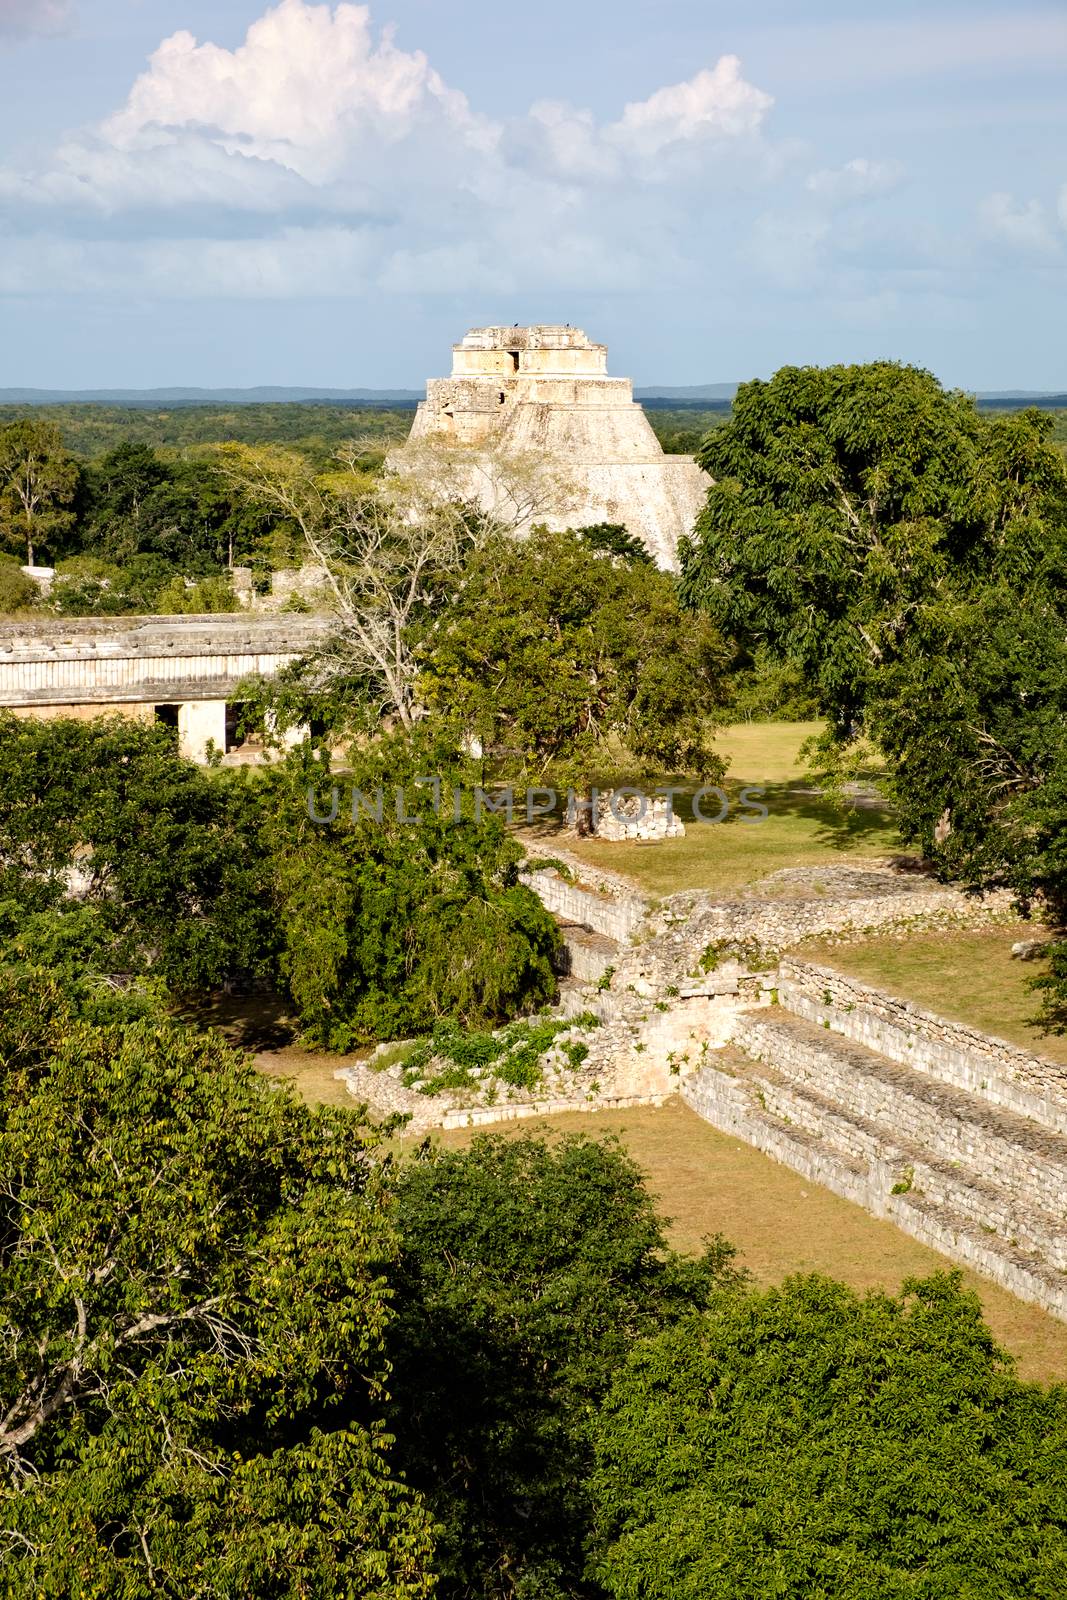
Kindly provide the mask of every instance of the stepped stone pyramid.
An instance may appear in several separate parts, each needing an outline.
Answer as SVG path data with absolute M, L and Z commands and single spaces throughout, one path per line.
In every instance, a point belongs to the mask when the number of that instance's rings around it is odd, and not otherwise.
M 661 567 L 676 568 L 679 537 L 690 532 L 710 481 L 691 456 L 665 455 L 640 405 L 634 401 L 631 380 L 607 375 L 607 346 L 592 342 L 581 329 L 556 325 L 472 328 L 454 348 L 451 377 L 430 380 L 410 433 L 410 443 L 437 445 L 483 459 L 492 454 L 539 461 L 555 468 L 566 490 L 557 505 L 541 505 L 516 531 L 525 532 L 537 521 L 554 528 L 618 522 L 640 537 Z M 493 511 L 484 478 L 471 463 L 471 496 Z

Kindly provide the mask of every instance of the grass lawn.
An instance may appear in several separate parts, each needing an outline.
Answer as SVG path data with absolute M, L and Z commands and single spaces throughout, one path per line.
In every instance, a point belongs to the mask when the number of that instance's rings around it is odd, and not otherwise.
M 818 721 L 769 723 L 751 722 L 727 726 L 715 734 L 713 742 L 715 751 L 726 761 L 729 777 L 743 783 L 795 783 L 803 777 L 805 767 L 799 753 L 805 741 L 822 732 L 824 724 Z
M 799 958 L 831 966 L 944 1015 L 1061 1062 L 1067 1062 L 1067 1036 L 1045 1035 L 1032 1019 L 1039 1008 L 1040 996 L 1029 990 L 1027 982 L 1044 969 L 1040 962 L 1022 962 L 1011 958 L 1010 945 L 1017 940 L 1044 936 L 1045 930 L 1019 922 L 1005 926 L 935 932 L 915 932 L 902 939 L 882 937 L 849 944 L 810 941 L 791 952 Z
M 687 827 L 686 838 L 645 844 L 566 839 L 566 848 L 590 864 L 623 873 L 652 895 L 662 896 L 687 889 L 705 889 L 729 898 L 778 868 L 883 856 L 900 850 L 895 824 L 888 808 L 873 803 L 842 809 L 807 792 L 800 746 L 822 726 L 817 723 L 749 723 L 726 728 L 715 738 L 715 747 L 728 762 L 727 792 L 734 797 L 743 786 L 764 787 L 769 816 L 763 821 L 743 822 L 736 807 L 722 824 L 693 822 L 685 797 L 675 804 Z M 716 808 L 713 797 L 704 808 L 713 815 Z M 547 851 L 551 841 L 543 836 L 538 844 Z
M 596 1137 L 616 1133 L 643 1171 L 663 1213 L 671 1219 L 670 1237 L 679 1250 L 696 1252 L 705 1236 L 721 1233 L 740 1249 L 740 1262 L 759 1284 L 771 1284 L 797 1272 L 821 1272 L 859 1289 L 880 1288 L 896 1293 L 905 1277 L 952 1269 L 954 1264 L 922 1244 L 703 1121 L 677 1100 L 659 1109 L 637 1108 L 621 1113 L 573 1113 L 539 1120 L 500 1125 L 506 1134 L 584 1132 Z M 987 1322 L 1000 1343 L 1017 1359 L 1020 1376 L 1043 1381 L 1067 1381 L 1067 1326 L 974 1274 L 965 1271 L 965 1282 L 980 1294 Z M 439 1135 L 443 1143 L 462 1146 L 474 1135 L 458 1130 Z

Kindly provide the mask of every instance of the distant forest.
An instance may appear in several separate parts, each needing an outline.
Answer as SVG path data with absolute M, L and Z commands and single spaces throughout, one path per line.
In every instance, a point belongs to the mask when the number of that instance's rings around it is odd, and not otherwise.
M 21 418 L 34 417 L 58 425 L 67 449 L 84 460 L 96 460 L 125 442 L 143 444 L 159 450 L 182 450 L 193 446 L 233 441 L 251 444 L 279 444 L 296 448 L 325 468 L 339 444 L 354 437 L 373 438 L 387 444 L 404 439 L 410 428 L 415 405 L 408 403 L 358 406 L 322 403 L 182 404 L 163 409 L 115 406 L 93 403 L 0 406 L 0 428 Z M 680 407 L 654 401 L 645 404 L 649 419 L 664 449 L 671 453 L 693 453 L 706 433 L 730 416 L 729 402 L 713 402 Z
M 19 418 L 36 417 L 59 426 L 67 449 L 87 462 L 98 459 L 125 442 L 144 444 L 158 450 L 180 451 L 194 446 L 232 441 L 254 444 L 279 444 L 296 448 L 325 469 L 339 444 L 354 437 L 379 439 L 386 446 L 407 436 L 415 405 L 408 403 L 361 405 L 280 402 L 257 404 L 182 404 L 163 409 L 115 406 L 93 403 L 0 406 L 0 429 Z M 654 399 L 641 402 L 663 449 L 669 453 L 694 454 L 705 436 L 730 418 L 731 408 L 729 401 L 707 401 L 681 405 Z M 1067 408 L 1054 411 L 1053 441 L 1067 455 Z M 997 401 L 990 409 L 1011 409 L 1011 402 Z

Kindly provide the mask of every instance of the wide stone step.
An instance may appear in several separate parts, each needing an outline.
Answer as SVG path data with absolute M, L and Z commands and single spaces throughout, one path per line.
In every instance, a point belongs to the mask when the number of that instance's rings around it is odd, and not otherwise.
M 781 962 L 777 985 L 779 1002 L 783 1009 L 845 1036 L 898 1063 L 1037 1122 L 1041 1126 L 1067 1136 L 1067 1064 L 1044 1057 L 917 1006 L 897 996 L 870 987 L 835 970 L 786 958 Z
M 1040 1127 L 1029 1119 L 891 1061 L 860 1044 L 777 1009 L 739 1016 L 732 1042 L 747 1055 L 775 1069 L 783 1078 L 808 1085 L 839 1109 L 882 1130 L 890 1142 L 905 1140 L 937 1161 L 953 1165 L 977 1179 L 989 1178 L 1006 1195 L 1018 1196 L 1022 1206 L 1036 1207 L 1057 1219 L 1067 1217 L 1067 1137 Z
M 691 1108 L 711 1124 L 747 1142 L 793 1170 L 884 1219 L 952 1259 L 986 1275 L 1020 1297 L 1067 1321 L 1067 1275 L 1011 1239 L 993 1231 L 943 1198 L 914 1186 L 893 1194 L 892 1168 L 880 1161 L 865 1160 L 842 1149 L 830 1128 L 818 1133 L 776 1110 L 766 1082 L 747 1071 L 745 1063 L 725 1056 L 719 1065 L 705 1067 L 683 1082 L 682 1095 Z
M 847 1113 L 834 1101 L 805 1083 L 785 1079 L 774 1069 L 739 1055 L 736 1059 L 736 1076 L 749 1084 L 761 1108 L 779 1120 L 814 1136 L 852 1166 L 866 1166 L 872 1183 L 880 1183 L 887 1193 L 909 1194 L 948 1209 L 981 1234 L 995 1234 L 1034 1259 L 1067 1272 L 1067 1232 L 1060 1217 L 1045 1212 L 1000 1189 L 995 1182 L 937 1158 L 921 1146 L 858 1115 Z

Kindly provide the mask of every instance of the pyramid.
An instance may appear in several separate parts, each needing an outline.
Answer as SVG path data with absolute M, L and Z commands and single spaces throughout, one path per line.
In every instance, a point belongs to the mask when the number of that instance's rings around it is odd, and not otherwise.
M 634 401 L 631 380 L 607 375 L 607 346 L 592 342 L 583 331 L 566 325 L 472 328 L 453 349 L 452 376 L 427 382 L 426 399 L 418 406 L 409 441 L 412 446 L 438 447 L 462 466 L 469 451 L 468 496 L 495 510 L 484 464 L 493 458 L 543 463 L 560 487 L 556 504 L 541 504 L 515 531 L 521 534 L 540 521 L 553 529 L 616 522 L 641 538 L 659 566 L 676 570 L 678 539 L 690 532 L 711 481 L 691 457 L 664 453 L 640 405 Z

